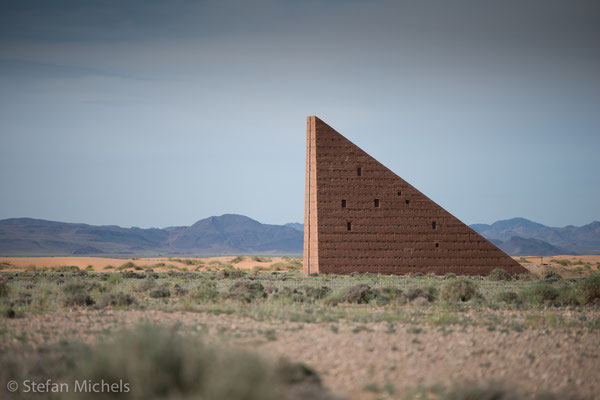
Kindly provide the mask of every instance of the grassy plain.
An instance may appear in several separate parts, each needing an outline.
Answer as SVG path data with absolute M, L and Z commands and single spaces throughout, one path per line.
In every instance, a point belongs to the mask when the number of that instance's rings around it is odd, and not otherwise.
M 369 274 L 303 276 L 299 259 L 231 257 L 222 260 L 198 259 L 167 260 L 172 267 L 159 267 L 136 260 L 123 260 L 112 269 L 83 268 L 72 266 L 16 266 L 5 260 L 0 275 L 0 345 L 3 388 L 6 381 L 35 375 L 40 378 L 69 379 L 85 374 L 110 380 L 129 379 L 133 389 L 128 398 L 304 398 L 397 399 L 532 398 L 545 394 L 551 398 L 594 398 L 600 390 L 597 374 L 600 361 L 600 276 L 596 265 L 575 273 L 558 263 L 535 274 L 512 277 L 497 271 L 489 277 L 423 276 L 386 276 Z M 213 370 L 210 380 L 199 372 L 203 370 Z M 246 260 L 253 264 L 249 269 L 237 267 Z M 258 376 L 253 369 L 232 366 L 257 365 Z M 28 397 L 23 393 L 14 393 L 13 398 Z

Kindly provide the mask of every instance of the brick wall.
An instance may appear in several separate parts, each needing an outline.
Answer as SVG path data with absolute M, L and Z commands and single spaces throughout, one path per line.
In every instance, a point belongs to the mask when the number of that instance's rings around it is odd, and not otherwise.
M 304 260 L 304 272 L 336 273 L 367 272 L 389 274 L 403 274 L 413 272 L 444 274 L 450 272 L 461 274 L 486 274 L 496 268 L 503 268 L 512 273 L 527 273 L 523 267 L 492 244 L 315 116 L 307 117 L 307 143 Z

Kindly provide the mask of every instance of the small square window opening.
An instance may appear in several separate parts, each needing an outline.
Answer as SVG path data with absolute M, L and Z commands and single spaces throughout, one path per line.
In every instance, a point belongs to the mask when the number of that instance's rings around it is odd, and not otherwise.
M 347 200 L 343 199 L 341 201 L 341 206 L 342 208 L 346 208 L 346 201 Z
M 357 167 L 357 176 L 362 176 L 362 169 L 361 167 Z
M 347 231 L 351 231 L 352 227 L 352 226 L 351 222 L 347 222 Z
M 379 199 L 374 199 L 374 206 L 375 208 L 379 208 Z

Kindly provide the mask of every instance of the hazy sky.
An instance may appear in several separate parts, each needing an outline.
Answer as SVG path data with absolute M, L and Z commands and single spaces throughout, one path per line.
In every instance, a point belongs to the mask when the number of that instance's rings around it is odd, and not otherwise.
M 551 226 L 582 225 L 600 218 L 600 4 L 596 1 L 446 1 L 197 1 L 28 1 L 0 2 L 0 218 L 24 216 L 72 222 L 148 227 L 190 224 L 211 215 L 241 213 L 269 224 L 303 220 L 306 115 L 316 115 L 466 223 L 490 222 L 519 215 Z

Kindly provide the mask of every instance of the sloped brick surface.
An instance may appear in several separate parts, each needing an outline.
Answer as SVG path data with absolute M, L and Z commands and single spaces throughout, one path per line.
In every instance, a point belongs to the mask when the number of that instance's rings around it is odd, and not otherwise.
M 336 273 L 367 272 L 389 274 L 404 274 L 414 272 L 444 274 L 450 272 L 469 275 L 487 274 L 496 268 L 503 268 L 512 273 L 527 273 L 525 269 L 495 246 L 315 116 L 309 116 L 307 120 L 307 143 L 304 260 L 304 272 Z

